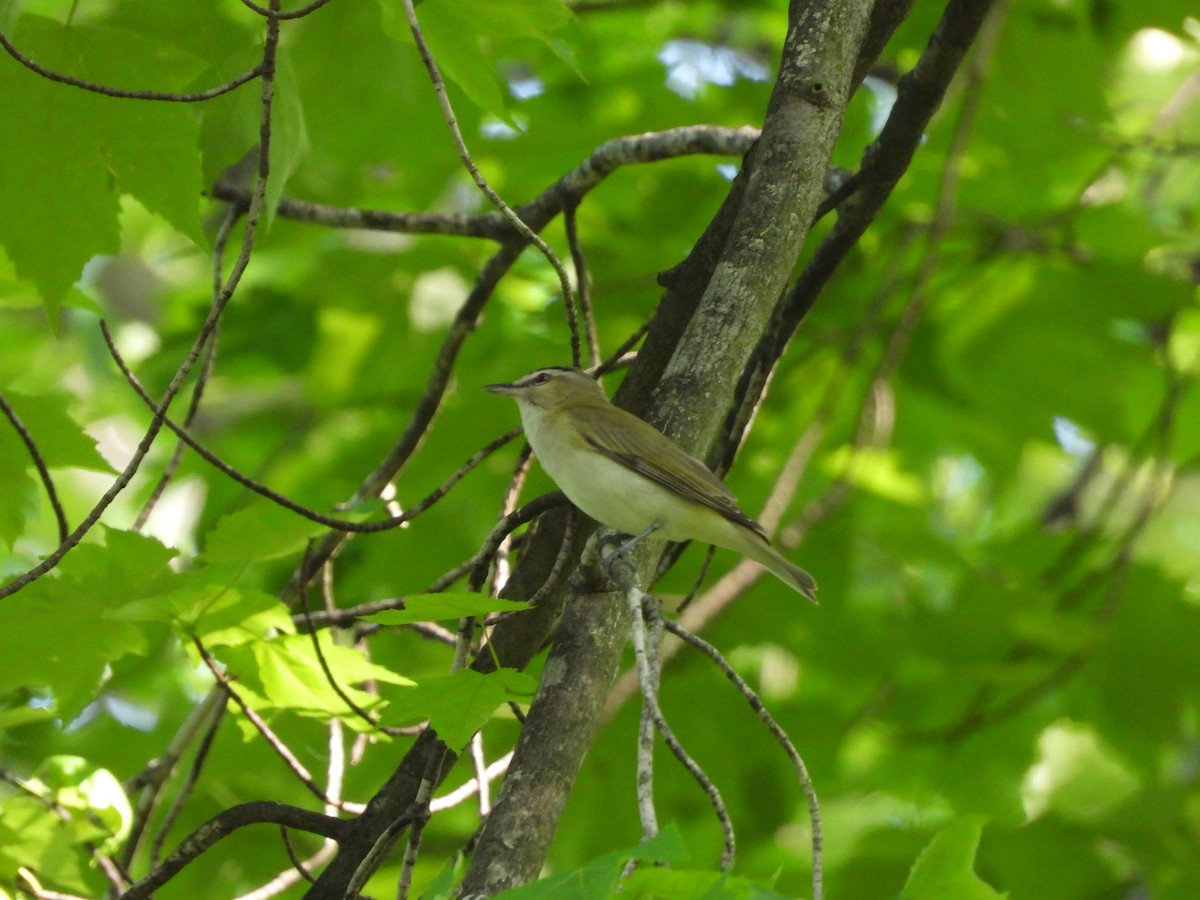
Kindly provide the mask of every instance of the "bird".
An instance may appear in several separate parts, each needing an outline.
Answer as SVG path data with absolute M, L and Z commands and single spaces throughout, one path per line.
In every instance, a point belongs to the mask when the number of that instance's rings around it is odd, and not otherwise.
M 578 367 L 552 366 L 537 369 L 513 382 L 486 385 L 484 390 L 516 400 L 527 440 L 545 470 L 572 503 L 592 519 L 616 531 L 633 536 L 618 552 L 651 535 L 669 541 L 696 540 L 729 549 L 760 563 L 790 587 L 815 603 L 817 583 L 809 573 L 784 558 L 771 544 L 763 528 L 741 510 L 729 488 L 703 464 L 642 419 L 612 404 L 597 380 Z

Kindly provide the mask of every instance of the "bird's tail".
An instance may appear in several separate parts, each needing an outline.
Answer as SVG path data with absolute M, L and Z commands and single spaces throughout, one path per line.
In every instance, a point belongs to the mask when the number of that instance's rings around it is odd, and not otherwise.
M 782 556 L 770 543 L 766 536 L 757 526 L 749 527 L 741 521 L 725 519 L 720 530 L 713 530 L 696 537 L 702 540 L 735 551 L 761 564 L 785 583 L 814 603 L 818 602 L 816 598 L 817 583 L 811 575 Z
M 765 541 L 751 540 L 743 553 L 763 565 L 779 578 L 798 592 L 814 603 L 818 602 L 816 596 L 817 584 L 814 578 L 806 571 L 790 562 Z

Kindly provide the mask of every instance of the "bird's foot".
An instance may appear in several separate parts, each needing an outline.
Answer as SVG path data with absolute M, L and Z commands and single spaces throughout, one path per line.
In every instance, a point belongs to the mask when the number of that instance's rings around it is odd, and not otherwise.
M 613 570 L 614 565 L 621 561 L 631 566 L 628 553 L 634 546 L 657 530 L 660 526 L 656 524 L 631 537 L 620 533 L 606 532 L 597 538 L 596 549 L 599 556 L 604 573 L 611 580 L 615 580 Z
M 660 528 L 659 524 L 654 524 L 636 535 L 630 536 L 615 532 L 606 532 L 597 538 L 597 550 L 602 560 L 606 560 L 625 556 L 637 544 Z M 615 549 L 608 550 L 613 544 L 617 545 Z

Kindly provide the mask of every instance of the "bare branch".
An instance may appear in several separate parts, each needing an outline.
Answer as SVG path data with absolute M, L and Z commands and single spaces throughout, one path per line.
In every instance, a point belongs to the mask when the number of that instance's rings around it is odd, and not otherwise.
M 509 772 L 480 835 L 473 861 L 460 890 L 460 894 L 491 894 L 536 878 L 541 867 L 546 849 L 587 748 L 587 740 L 574 737 L 590 735 L 605 690 L 601 688 L 611 682 L 628 627 L 628 610 L 618 593 L 581 595 L 567 606 L 539 687 L 516 747 Z M 622 627 L 611 627 L 614 618 Z
M 177 795 L 159 827 L 150 849 L 150 865 L 156 865 L 160 858 L 161 850 L 177 818 L 189 800 L 198 781 L 226 711 L 226 706 L 222 703 L 215 709 L 201 739 L 186 778 Z
M 422 501 L 400 514 L 376 522 L 360 522 L 329 516 L 304 506 L 246 475 L 224 461 L 197 441 L 185 428 L 164 415 L 161 422 L 205 461 L 234 481 L 270 501 L 306 519 L 346 533 L 375 533 L 393 529 L 414 519 L 439 500 L 470 471 L 494 452 L 521 433 L 518 428 L 492 441 L 469 459 L 444 482 Z M 153 411 L 156 407 L 153 400 L 122 357 L 106 324 L 102 321 L 100 325 L 103 338 L 111 356 L 134 391 Z
M 540 229 L 556 215 L 579 203 L 582 198 L 612 173 L 623 166 L 656 162 L 691 155 L 740 156 L 749 150 L 759 134 L 757 129 L 746 127 L 736 129 L 709 125 L 692 125 L 656 132 L 619 137 L 603 143 L 585 160 L 532 201 L 516 209 L 522 220 Z M 474 215 L 450 213 L 399 213 L 382 210 L 340 207 L 283 197 L 275 210 L 278 216 L 325 227 L 483 238 L 504 243 L 521 239 L 521 235 L 503 215 L 497 212 Z M 212 190 L 213 198 L 238 203 L 248 202 L 249 192 L 241 186 L 219 181 Z
M 33 897 L 37 900 L 86 900 L 86 898 L 71 894 L 50 890 L 43 887 L 34 872 L 27 867 L 21 866 L 17 869 L 18 876 L 27 887 Z
M 813 900 L 823 900 L 823 834 L 818 797 L 806 766 L 790 738 L 765 707 L 756 693 L 715 647 L 671 620 L 662 620 L 666 630 L 702 652 L 712 660 L 743 695 L 760 720 L 764 723 L 787 754 L 793 765 L 807 801 L 812 832 L 813 876 Z
M 309 15 L 327 4 L 330 0 L 316 0 L 297 10 L 288 12 L 265 8 L 256 4 L 250 0 L 241 0 L 243 5 L 262 16 L 278 20 L 300 19 Z
M 168 92 L 118 89 L 55 72 L 42 66 L 18 50 L 4 33 L 0 33 L 0 46 L 14 59 L 28 69 L 49 80 L 106 96 L 125 99 L 185 103 L 206 101 L 230 92 L 265 74 L 268 66 L 267 60 L 245 73 L 221 85 L 200 92 Z
M 268 744 L 309 791 L 324 804 L 332 804 L 331 799 L 316 783 L 312 776 L 291 750 L 233 688 L 231 682 L 205 648 L 199 638 L 193 637 L 193 645 L 221 688 L 234 702 Z
M 0 408 L 24 444 L 38 473 L 49 502 L 54 513 L 58 529 L 58 536 L 60 543 L 65 542 L 69 533 L 69 526 L 49 469 L 31 434 L 18 415 L 4 397 L 0 393 Z
M 299 592 L 303 620 L 319 665 L 327 682 L 350 711 L 374 729 L 378 726 L 377 720 L 353 700 L 343 689 L 330 668 L 320 644 L 320 634 L 314 626 L 308 593 L 307 584 Z M 306 560 L 311 548 L 311 540 L 305 552 Z M 326 563 L 327 568 L 333 564 Z M 332 798 L 335 804 L 337 798 Z
M 860 189 L 839 208 L 838 220 L 831 234 L 823 241 L 783 305 L 779 330 L 767 336 L 775 360 L 842 260 L 874 220 L 896 184 L 908 168 L 929 124 L 992 6 L 993 0 L 951 0 L 917 65 L 899 82 L 897 99 L 881 134 L 866 152 L 859 172 L 853 177 Z
M 570 251 L 575 274 L 575 281 L 589 354 L 588 368 L 594 370 L 600 365 L 601 354 L 594 311 L 591 298 L 590 282 L 585 255 L 577 232 L 576 221 L 576 206 L 567 206 L 563 212 L 564 228 Z
M 194 860 L 236 830 L 248 825 L 270 823 L 322 836 L 337 841 L 343 840 L 348 823 L 322 814 L 275 802 L 257 801 L 240 804 L 222 812 L 208 821 L 180 844 L 176 850 L 148 875 L 120 896 L 117 900 L 148 900 L 157 889 L 168 882 Z
M 513 530 L 531 521 L 546 512 L 567 503 L 565 496 L 559 490 L 544 495 L 526 504 L 500 520 L 494 527 L 473 559 L 474 568 L 467 588 L 472 591 L 478 591 L 486 579 L 488 565 L 497 547 Z
M 214 304 L 220 295 L 223 279 L 223 263 L 225 249 L 234 226 L 245 210 L 239 203 L 230 207 L 223 219 L 213 242 L 212 261 L 212 289 Z M 182 425 L 184 431 L 191 427 L 199 411 L 204 392 L 215 366 L 218 330 L 214 329 L 205 346 L 204 358 Z M 139 531 L 143 528 L 151 513 L 177 470 L 183 455 L 184 443 L 180 442 L 175 448 L 158 481 L 140 510 L 132 526 L 132 530 Z M 106 326 L 101 323 L 106 342 L 124 373 L 128 370 L 116 352 L 115 345 L 109 338 Z M 174 430 L 174 424 L 164 417 L 164 421 Z
M 652 796 L 652 757 L 648 752 L 647 724 L 657 730 L 672 753 L 697 782 L 710 800 L 722 831 L 723 845 L 721 871 L 731 870 L 734 861 L 736 844 L 732 820 L 719 790 L 710 777 L 685 749 L 665 719 L 658 702 L 661 660 L 657 651 L 662 629 L 656 599 L 645 594 L 637 585 L 638 568 L 623 555 L 604 555 L 605 551 L 600 549 L 606 571 L 624 594 L 630 611 L 632 640 L 643 703 L 639 733 L 638 803 L 645 841 L 658 832 Z M 653 646 L 648 638 L 646 626 L 648 620 L 654 622 L 649 631 Z
M 482 794 L 484 785 L 488 785 L 497 778 L 506 773 L 512 758 L 511 751 L 484 768 L 481 781 L 478 775 L 452 791 L 431 801 L 430 807 L 431 811 L 436 812 L 448 809 L 468 799 L 475 794 Z
M 129 867 L 140 846 L 165 786 L 172 776 L 182 756 L 195 739 L 205 732 L 206 725 L 212 717 L 220 718 L 225 708 L 225 697 L 220 691 L 214 690 L 209 693 L 200 704 L 193 708 L 162 754 L 124 787 L 129 794 L 140 787 L 142 791 L 135 806 L 130 836 L 124 843 L 119 859 L 123 866 Z

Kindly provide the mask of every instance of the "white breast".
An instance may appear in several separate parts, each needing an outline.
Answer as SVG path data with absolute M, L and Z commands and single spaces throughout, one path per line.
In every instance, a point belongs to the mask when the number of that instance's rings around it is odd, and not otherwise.
M 658 536 L 668 540 L 677 540 L 690 535 L 675 534 L 671 528 L 673 503 L 679 502 L 666 489 L 587 446 L 553 413 L 521 404 L 521 414 L 527 438 L 542 466 L 568 498 L 588 516 L 620 532 L 637 534 L 654 524 L 664 527 Z

